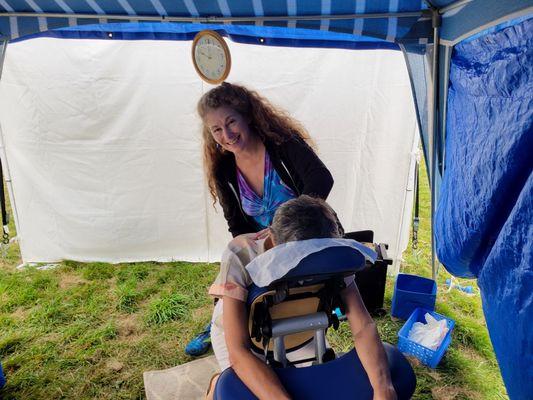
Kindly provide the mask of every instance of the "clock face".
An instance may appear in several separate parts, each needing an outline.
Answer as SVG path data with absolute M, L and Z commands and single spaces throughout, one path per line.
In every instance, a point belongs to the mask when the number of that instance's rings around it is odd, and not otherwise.
M 195 38 L 193 44 L 192 53 L 194 66 L 201 77 L 208 82 L 214 84 L 222 82 L 228 76 L 231 64 L 229 49 L 222 37 L 215 32 L 211 31 L 201 31 Z

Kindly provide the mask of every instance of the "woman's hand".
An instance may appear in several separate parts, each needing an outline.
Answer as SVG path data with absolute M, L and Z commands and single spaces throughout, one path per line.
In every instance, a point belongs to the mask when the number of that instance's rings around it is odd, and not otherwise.
M 394 388 L 391 383 L 385 387 L 374 390 L 374 393 L 373 400 L 397 400 L 397 396 Z
M 275 244 L 273 240 L 273 236 L 271 231 L 270 228 L 266 228 L 256 233 L 256 235 L 253 240 L 260 240 L 264 239 L 264 246 L 265 250 L 268 250 L 272 248 Z
M 256 233 L 256 236 L 253 238 L 256 240 L 265 239 L 269 237 L 270 235 L 270 228 L 266 228 Z

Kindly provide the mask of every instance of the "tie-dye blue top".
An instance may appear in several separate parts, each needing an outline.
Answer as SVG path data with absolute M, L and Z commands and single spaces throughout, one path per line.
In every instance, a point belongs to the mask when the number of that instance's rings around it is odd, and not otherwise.
M 280 205 L 296 196 L 292 189 L 285 185 L 274 168 L 267 152 L 265 152 L 265 159 L 264 182 L 263 197 L 261 197 L 251 188 L 238 168 L 237 169 L 237 178 L 242 206 L 245 213 L 253 218 L 258 223 L 261 228 L 265 228 L 271 225 L 276 210 Z

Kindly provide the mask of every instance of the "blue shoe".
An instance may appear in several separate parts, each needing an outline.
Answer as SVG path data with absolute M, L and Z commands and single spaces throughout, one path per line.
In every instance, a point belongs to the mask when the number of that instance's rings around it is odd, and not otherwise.
M 210 330 L 211 332 L 211 323 L 209 323 L 204 330 L 192 339 L 187 345 L 185 349 L 185 353 L 190 356 L 196 357 L 201 355 L 207 352 L 211 345 Z

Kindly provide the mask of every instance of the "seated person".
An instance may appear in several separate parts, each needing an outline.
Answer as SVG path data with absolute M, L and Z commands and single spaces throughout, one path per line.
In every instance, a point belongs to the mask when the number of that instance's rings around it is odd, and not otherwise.
M 220 299 L 215 306 L 212 319 L 212 341 L 213 349 L 221 370 L 231 366 L 244 384 L 260 399 L 289 399 L 290 397 L 271 368 L 264 361 L 264 356 L 252 351 L 248 329 L 248 318 L 246 306 L 247 288 L 252 282 L 249 274 L 245 267 L 253 259 L 273 246 L 288 242 L 319 238 L 336 238 L 340 237 L 336 214 L 324 200 L 303 195 L 283 204 L 276 212 L 270 229 L 272 233 L 268 239 L 254 240 L 255 234 L 246 234 L 237 237 L 230 242 L 222 257 L 220 272 L 209 290 L 211 295 Z M 352 276 L 346 287 L 341 293 L 357 353 L 368 376 L 374 392 L 374 399 L 397 399 L 391 380 L 386 356 L 375 325 L 363 303 Z M 211 398 L 217 378 L 212 380 L 207 398 Z M 301 348 L 298 352 L 306 350 Z

